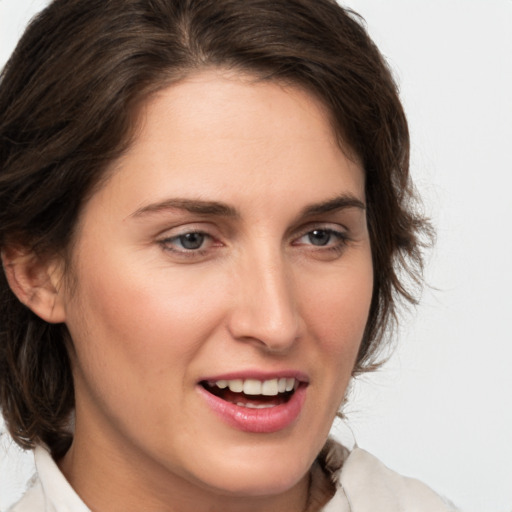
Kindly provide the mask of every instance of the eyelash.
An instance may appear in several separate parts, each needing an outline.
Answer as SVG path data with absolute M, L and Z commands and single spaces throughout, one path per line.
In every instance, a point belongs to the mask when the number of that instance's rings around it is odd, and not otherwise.
M 171 246 L 182 238 L 182 242 L 185 237 L 191 235 L 199 235 L 205 238 L 203 240 L 208 240 L 212 243 L 214 243 L 214 238 L 209 234 L 205 232 L 198 230 L 192 230 L 170 237 L 168 237 L 159 241 L 164 250 L 186 257 L 192 258 L 197 257 L 205 256 L 209 248 L 202 248 L 202 246 L 196 249 L 188 249 L 184 247 L 181 249 L 177 249 Z
M 347 233 L 344 231 L 319 226 L 311 228 L 311 227 L 296 239 L 295 245 L 303 245 L 296 242 L 314 233 L 319 232 L 329 236 L 329 241 L 324 245 L 316 245 L 312 243 L 304 245 L 309 245 L 317 250 L 326 251 L 332 251 L 336 253 L 340 253 L 344 250 L 350 239 Z M 332 238 L 336 239 L 335 243 L 332 243 Z
M 164 238 L 158 242 L 162 247 L 165 250 L 186 258 L 200 258 L 206 256 L 210 248 L 216 244 L 215 238 L 210 234 L 200 230 L 192 230 L 170 237 Z M 334 229 L 318 226 L 320 227 L 309 227 L 298 237 L 294 239 L 292 245 L 299 246 L 310 246 L 316 251 L 328 251 L 341 254 L 350 240 L 346 232 Z M 200 247 L 191 249 L 184 247 L 177 249 L 175 243 L 181 241 L 182 247 L 184 238 L 191 235 L 198 235 L 204 238 Z M 329 236 L 329 241 L 324 245 L 316 245 L 312 243 L 300 243 L 299 241 L 305 237 L 310 236 L 315 232 L 319 232 L 325 235 Z M 203 249 L 204 241 L 207 241 L 207 247 Z M 337 239 L 333 245 L 332 238 Z M 223 246 L 219 241 L 217 247 Z

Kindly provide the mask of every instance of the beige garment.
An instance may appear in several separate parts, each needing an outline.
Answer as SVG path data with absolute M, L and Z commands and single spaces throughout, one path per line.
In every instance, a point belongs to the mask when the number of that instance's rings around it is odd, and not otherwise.
M 311 489 L 311 502 L 307 512 L 319 510 L 315 502 L 322 505 L 328 500 L 321 512 L 449 512 L 456 509 L 443 500 L 429 488 L 417 480 L 403 477 L 388 468 L 367 452 L 357 447 L 350 452 L 336 442 L 329 440 L 322 451 L 312 472 Z M 29 487 L 22 498 L 9 512 L 91 512 L 71 487 L 45 448 L 39 445 L 35 450 L 36 473 L 29 483 Z
M 325 467 L 330 468 L 331 478 L 336 488 L 334 496 L 321 511 L 323 512 L 453 512 L 457 510 L 452 504 L 438 495 L 426 485 L 416 479 L 404 477 L 388 468 L 374 456 L 362 449 L 356 447 L 347 455 L 337 443 L 329 440 L 322 453 L 328 452 Z

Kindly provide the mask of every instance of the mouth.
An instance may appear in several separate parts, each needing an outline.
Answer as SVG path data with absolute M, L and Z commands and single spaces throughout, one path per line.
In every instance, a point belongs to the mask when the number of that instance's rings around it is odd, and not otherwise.
M 297 376 L 293 377 L 288 375 L 261 379 L 252 377 L 246 378 L 205 379 L 199 382 L 197 388 L 205 403 L 216 416 L 231 427 L 241 431 L 260 434 L 277 432 L 293 426 L 299 418 L 306 399 L 306 395 L 309 384 L 308 379 Z
M 209 393 L 225 401 L 240 407 L 255 409 L 263 409 L 276 407 L 288 403 L 299 386 L 301 384 L 295 377 L 283 377 L 264 380 L 252 379 L 240 379 L 209 381 L 201 381 L 200 385 Z

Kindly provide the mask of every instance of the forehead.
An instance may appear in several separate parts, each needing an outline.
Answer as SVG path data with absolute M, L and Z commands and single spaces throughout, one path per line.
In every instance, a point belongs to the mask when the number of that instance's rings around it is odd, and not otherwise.
M 210 70 L 193 75 L 154 94 L 140 107 L 137 129 L 130 148 L 114 165 L 111 180 L 112 200 L 127 199 L 131 207 L 168 197 L 189 197 L 233 203 L 248 199 L 263 206 L 291 195 L 298 201 L 311 203 L 348 192 L 364 201 L 364 178 L 360 163 L 341 149 L 328 114 L 323 104 L 312 95 L 299 88 L 266 81 L 258 81 L 251 77 Z
M 208 142 L 200 136 L 206 134 L 211 136 L 214 131 L 220 136 L 245 143 L 270 141 L 269 136 L 280 132 L 283 136 L 289 134 L 291 127 L 294 137 L 323 139 L 337 145 L 337 139 L 330 118 L 330 112 L 315 95 L 298 86 L 279 82 L 259 79 L 252 75 L 235 73 L 219 69 L 209 69 L 192 75 L 151 95 L 139 110 L 139 136 L 135 143 L 146 143 L 151 139 L 158 144 L 158 131 L 164 138 L 169 134 L 179 135 L 186 132 L 194 131 L 198 137 L 196 142 Z M 276 143 L 283 143 L 284 137 L 273 138 Z

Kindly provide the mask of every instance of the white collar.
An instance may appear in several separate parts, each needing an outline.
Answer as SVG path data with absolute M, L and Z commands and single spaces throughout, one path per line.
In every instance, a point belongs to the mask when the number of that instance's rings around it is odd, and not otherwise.
M 323 508 L 323 512 L 387 512 L 416 510 L 414 512 L 447 512 L 456 510 L 437 495 L 427 486 L 416 480 L 399 475 L 388 468 L 377 459 L 366 451 L 356 447 L 349 453 L 339 445 L 330 441 L 326 444 L 327 456 L 332 455 L 332 474 L 336 481 L 337 490 L 334 496 Z M 34 453 L 37 473 L 31 487 L 19 503 L 13 507 L 12 512 L 32 512 L 36 510 L 43 512 L 91 512 L 72 488 L 59 469 L 46 447 L 37 446 Z
M 44 498 L 45 505 L 44 512 L 90 512 L 90 510 L 82 501 L 68 482 L 60 470 L 46 447 L 37 445 L 34 451 L 35 463 L 39 480 Z

